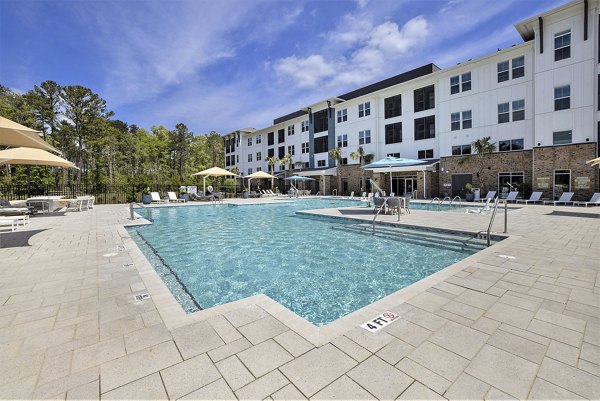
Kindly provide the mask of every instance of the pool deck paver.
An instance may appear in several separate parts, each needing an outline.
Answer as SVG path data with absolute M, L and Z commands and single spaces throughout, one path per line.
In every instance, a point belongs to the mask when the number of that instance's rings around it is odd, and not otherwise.
M 0 399 L 371 399 L 472 399 L 513 398 L 546 399 L 600 399 L 600 221 L 597 208 L 530 206 L 508 212 L 508 239 L 319 330 L 262 294 L 186 316 L 122 227 L 131 223 L 126 205 L 97 205 L 94 210 L 34 217 L 30 225 L 13 233 L 0 232 Z M 414 211 L 401 217 L 401 224 L 474 232 L 485 229 L 489 216 Z M 374 334 L 357 326 L 386 310 L 397 312 L 402 318 Z M 358 219 L 368 224 L 374 215 L 361 207 L 311 211 L 328 217 Z M 553 210 L 584 213 L 595 218 L 549 215 Z M 499 213 L 492 230 L 501 235 L 503 216 Z M 151 298 L 136 302 L 134 295 L 148 292 Z M 398 217 L 386 215 L 381 220 L 394 225 Z

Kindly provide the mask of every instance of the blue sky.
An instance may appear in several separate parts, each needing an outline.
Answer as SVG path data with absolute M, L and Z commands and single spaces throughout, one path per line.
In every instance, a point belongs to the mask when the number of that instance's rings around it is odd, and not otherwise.
M 119 0 L 0 0 L 0 84 L 18 91 L 26 91 L 45 80 L 53 80 L 63 85 L 79 84 L 90 88 L 106 100 L 118 119 L 147 128 L 161 124 L 171 129 L 181 121 L 197 134 L 215 131 L 224 134 L 243 127 L 261 128 L 270 125 L 273 119 L 325 98 L 337 95 L 430 62 L 443 68 L 521 42 L 513 23 L 566 2 L 562 0 L 336 0 L 320 1 L 256 0 Z

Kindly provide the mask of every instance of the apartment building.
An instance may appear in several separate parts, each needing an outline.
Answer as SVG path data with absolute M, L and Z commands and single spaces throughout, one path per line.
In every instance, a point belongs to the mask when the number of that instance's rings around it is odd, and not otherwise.
M 599 187 L 598 169 L 587 165 L 585 161 L 597 157 L 600 127 L 600 92 L 598 85 L 600 74 L 600 2 L 596 0 L 577 0 L 514 24 L 524 42 L 443 70 L 431 63 L 387 79 L 317 103 L 276 119 L 271 126 L 257 130 L 248 128 L 225 135 L 225 168 L 237 167 L 243 176 L 261 170 L 287 174 L 288 170 L 316 178 L 313 189 L 329 194 L 335 187 L 341 193 L 368 190 L 369 181 L 361 182 L 362 174 L 398 194 L 417 192 L 420 197 L 463 195 L 466 182 L 504 195 L 512 188 L 526 194 L 532 191 L 543 191 L 546 198 L 557 198 L 563 191 L 573 191 L 579 199 L 589 198 Z M 373 170 L 361 171 L 360 161 L 351 156 L 360 146 L 377 161 L 389 155 L 422 161 L 395 169 L 392 176 Z M 476 156 L 473 141 L 489 136 L 497 151 L 480 158 Z M 337 170 L 328 150 L 341 147 L 342 159 L 339 169 L 342 187 L 338 188 Z M 269 158 L 282 159 L 289 154 L 292 162 L 268 164 Z

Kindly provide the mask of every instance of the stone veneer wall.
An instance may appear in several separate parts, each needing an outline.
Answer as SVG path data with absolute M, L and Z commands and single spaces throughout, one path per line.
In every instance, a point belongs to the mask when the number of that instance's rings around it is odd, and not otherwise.
M 585 143 L 583 144 L 577 144 L 534 148 L 534 155 L 535 175 L 534 190 L 543 191 L 545 197 L 552 198 L 553 175 L 555 170 L 560 169 L 571 170 L 571 190 L 574 194 L 573 200 L 583 200 L 588 201 L 595 192 L 599 192 L 599 186 L 598 167 L 592 167 L 585 162 L 597 157 L 597 143 Z M 590 177 L 590 183 L 589 188 L 577 188 L 576 184 L 579 180 L 575 177 Z M 538 178 L 547 178 L 551 188 L 538 188 Z
M 496 152 L 486 156 L 486 167 L 483 172 L 484 186 L 481 191 L 483 197 L 490 190 L 498 190 L 498 172 L 505 172 L 524 173 L 524 182 L 531 185 L 532 181 L 532 150 L 525 151 L 503 152 Z M 477 168 L 474 162 L 474 156 L 452 156 L 440 158 L 439 173 L 439 193 L 447 192 L 450 196 L 452 192 L 451 184 L 453 174 L 473 174 L 472 183 L 474 187 L 479 187 L 479 182 L 477 175 Z M 461 164 L 460 161 L 465 157 L 467 157 L 466 162 Z

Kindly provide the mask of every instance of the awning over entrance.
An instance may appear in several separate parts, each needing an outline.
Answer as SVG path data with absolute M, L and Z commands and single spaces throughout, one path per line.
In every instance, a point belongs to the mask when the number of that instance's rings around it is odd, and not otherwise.
M 375 173 L 405 172 L 432 171 L 436 171 L 436 165 L 439 164 L 439 159 L 414 160 L 406 159 L 408 161 L 405 163 L 399 163 L 394 166 L 391 162 L 387 165 L 383 164 L 383 158 L 381 161 L 369 164 L 364 166 L 365 170 L 373 171 Z M 379 162 L 379 165 L 375 164 Z
M 303 170 L 297 173 L 297 175 L 302 176 L 312 177 L 315 176 L 337 176 L 336 170 L 335 166 L 330 168 L 322 168 Z

